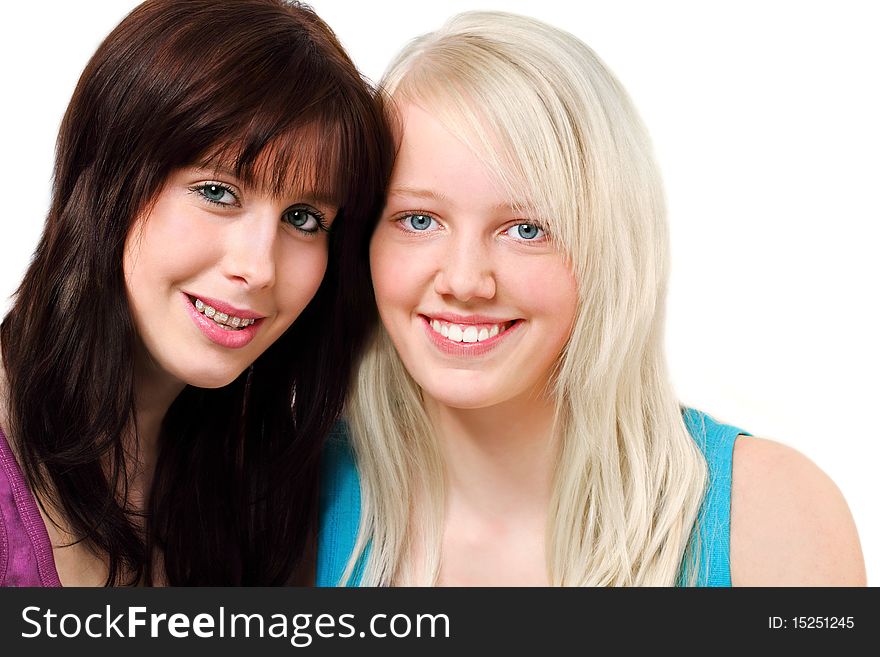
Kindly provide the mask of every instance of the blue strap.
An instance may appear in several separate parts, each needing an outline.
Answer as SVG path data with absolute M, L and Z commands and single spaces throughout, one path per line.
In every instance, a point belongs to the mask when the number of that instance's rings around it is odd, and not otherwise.
M 316 586 L 329 587 L 339 586 L 348 561 L 354 550 L 359 527 L 361 503 L 359 477 L 346 427 L 341 421 L 336 426 L 329 437 L 322 456 L 320 476 L 321 486 L 319 502 L 319 526 L 316 580 Z M 347 586 L 359 586 L 366 557 L 365 551 Z
M 699 547 L 699 570 L 696 585 L 706 587 L 731 587 L 730 570 L 730 516 L 732 464 L 734 443 L 738 435 L 752 435 L 736 427 L 719 423 L 709 416 L 696 410 L 687 408 L 682 412 L 688 430 L 705 455 L 708 468 L 708 480 L 706 494 L 698 516 L 697 525 L 695 529 Z M 686 581 L 687 573 L 683 573 L 682 580 Z

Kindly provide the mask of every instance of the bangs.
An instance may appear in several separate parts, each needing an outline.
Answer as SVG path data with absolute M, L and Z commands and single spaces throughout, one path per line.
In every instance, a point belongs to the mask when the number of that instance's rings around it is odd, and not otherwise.
M 614 205 L 621 196 L 622 166 L 613 159 L 625 143 L 610 131 L 599 91 L 612 95 L 614 80 L 601 78 L 594 90 L 593 77 L 601 77 L 581 47 L 547 51 L 547 46 L 534 35 L 544 35 L 541 28 L 531 23 L 524 27 L 513 24 L 500 33 L 480 24 L 481 14 L 464 14 L 437 32 L 414 41 L 391 64 L 380 84 L 398 102 L 412 101 L 427 111 L 476 155 L 507 195 L 510 204 L 546 228 L 550 242 L 570 261 L 579 279 L 585 279 L 594 244 L 602 242 L 608 229 L 603 217 L 597 217 L 598 209 Z M 554 30 L 545 33 L 551 46 L 558 39 Z
M 232 173 L 244 185 L 275 197 L 304 194 L 338 208 L 345 205 L 348 193 L 344 174 L 347 151 L 339 121 L 323 117 L 298 125 L 291 126 L 279 134 L 273 136 L 253 127 L 239 137 L 214 147 L 199 158 L 199 165 L 205 168 Z
M 158 101 L 150 113 L 155 149 L 157 160 L 164 171 L 195 164 L 233 174 L 244 184 L 276 196 L 307 192 L 342 206 L 352 184 L 346 178 L 346 170 L 358 170 L 358 142 L 367 138 L 364 113 L 372 111 L 368 89 L 342 51 L 325 44 L 333 36 L 322 25 L 289 20 L 288 9 L 274 5 L 257 17 L 246 4 L 229 3 L 200 30 L 173 30 L 156 59 L 174 62 L 179 69 L 171 86 L 166 71 L 156 73 L 152 98 Z M 228 20 L 240 10 L 239 21 Z M 196 52 L 198 65 L 190 65 Z
M 524 84 L 514 75 L 504 74 L 509 65 L 481 52 L 489 61 L 470 53 L 470 57 L 433 58 L 426 56 L 398 82 L 392 93 L 398 104 L 412 102 L 430 113 L 454 136 L 469 148 L 508 197 L 508 201 L 515 211 L 541 224 L 547 230 L 550 241 L 568 255 L 577 250 L 580 228 L 573 224 L 585 215 L 575 209 L 584 174 L 579 162 L 578 146 L 556 116 L 548 117 L 547 100 L 537 91 L 534 82 Z M 511 88 L 516 91 L 517 103 L 510 103 Z

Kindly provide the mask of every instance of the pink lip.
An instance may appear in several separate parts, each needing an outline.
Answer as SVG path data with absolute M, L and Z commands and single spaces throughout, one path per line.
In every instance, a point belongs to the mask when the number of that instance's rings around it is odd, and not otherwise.
M 504 331 L 484 341 L 469 343 L 461 343 L 452 341 L 435 332 L 430 325 L 431 319 L 442 319 L 449 322 L 464 324 L 500 324 L 505 322 L 477 315 L 467 316 L 469 321 L 463 321 L 459 319 L 447 319 L 451 315 L 434 315 L 430 317 L 419 315 L 428 337 L 435 346 L 444 354 L 457 357 L 469 358 L 478 357 L 486 354 L 494 349 L 511 334 L 518 332 L 518 328 L 522 324 L 522 320 L 514 320 L 513 324 Z M 452 315 L 452 317 L 464 317 L 462 316 Z
M 479 314 L 463 315 L 447 312 L 432 313 L 428 312 L 421 315 L 430 319 L 435 319 L 443 321 L 465 325 L 488 324 L 504 324 L 513 321 L 509 318 L 498 318 Z
M 181 297 L 190 316 L 201 331 L 210 341 L 220 346 L 235 349 L 243 348 L 252 341 L 260 329 L 263 317 L 252 313 L 236 314 L 243 311 L 234 309 L 227 304 L 210 299 L 197 297 L 205 303 L 225 313 L 245 319 L 256 319 L 254 323 L 244 329 L 232 330 L 226 330 L 211 319 L 197 311 L 190 299 L 189 295 L 182 293 Z

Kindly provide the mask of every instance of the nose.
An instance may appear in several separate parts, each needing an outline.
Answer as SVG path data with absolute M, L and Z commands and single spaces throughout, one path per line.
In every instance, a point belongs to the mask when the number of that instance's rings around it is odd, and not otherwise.
M 451 296 L 462 302 L 468 302 L 475 299 L 490 299 L 495 296 L 496 286 L 494 268 L 489 250 L 476 238 L 452 240 L 444 255 L 434 279 L 434 288 L 437 293 L 444 296 Z
M 226 277 L 242 284 L 249 288 L 258 289 L 268 288 L 275 284 L 276 270 L 276 252 L 278 243 L 279 223 L 278 213 L 272 208 L 267 207 L 258 209 L 237 221 L 230 223 L 226 243 L 226 252 L 223 261 L 223 272 Z

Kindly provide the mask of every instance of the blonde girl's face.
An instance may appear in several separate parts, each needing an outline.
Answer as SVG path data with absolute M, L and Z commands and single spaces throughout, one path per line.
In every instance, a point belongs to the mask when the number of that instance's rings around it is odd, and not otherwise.
M 455 408 L 485 408 L 542 393 L 571 332 L 577 305 L 577 284 L 563 255 L 551 244 L 541 224 L 515 208 L 525 199 L 511 199 L 498 186 L 488 170 L 472 152 L 429 113 L 412 103 L 401 106 L 402 138 L 385 208 L 371 241 L 370 256 L 373 283 L 381 319 L 407 370 L 427 395 L 440 403 Z

